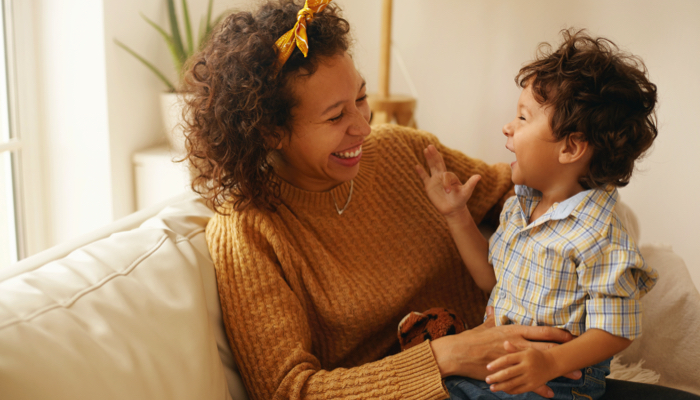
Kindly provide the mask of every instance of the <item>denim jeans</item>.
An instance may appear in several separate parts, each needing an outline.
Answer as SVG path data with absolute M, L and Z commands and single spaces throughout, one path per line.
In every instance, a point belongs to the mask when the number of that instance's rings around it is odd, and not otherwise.
M 560 377 L 547 383 L 554 393 L 553 399 L 560 400 L 597 400 L 605 393 L 605 377 L 610 373 L 610 359 L 595 365 L 582 369 L 582 377 L 576 380 Z M 491 392 L 486 382 L 458 376 L 453 376 L 445 379 L 445 384 L 450 394 L 450 400 L 497 400 L 501 399 L 524 400 L 541 400 L 545 398 L 531 392 L 515 395 L 511 395 L 504 392 Z

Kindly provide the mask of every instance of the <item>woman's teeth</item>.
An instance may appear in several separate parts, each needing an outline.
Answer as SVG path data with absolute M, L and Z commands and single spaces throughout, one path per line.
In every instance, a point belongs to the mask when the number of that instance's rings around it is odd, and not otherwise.
M 352 158 L 356 157 L 360 155 L 362 151 L 362 147 L 361 146 L 356 149 L 356 150 L 348 152 L 345 152 L 331 153 L 335 156 L 339 158 L 343 158 L 347 159 L 348 158 Z

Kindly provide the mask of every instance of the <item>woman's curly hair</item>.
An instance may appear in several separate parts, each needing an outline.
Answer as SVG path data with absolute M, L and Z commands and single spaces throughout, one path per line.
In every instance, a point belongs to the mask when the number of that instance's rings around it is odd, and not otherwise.
M 282 68 L 278 72 L 276 40 L 293 27 L 304 1 L 290 0 L 270 0 L 254 12 L 237 12 L 226 17 L 215 29 L 204 49 L 190 59 L 184 81 L 184 91 L 189 94 L 184 110 L 187 153 L 187 158 L 195 171 L 192 188 L 210 202 L 218 212 L 223 212 L 225 203 L 231 203 L 234 209 L 241 209 L 250 205 L 275 210 L 279 197 L 279 186 L 273 178 L 274 167 L 269 162 L 269 156 L 284 135 L 292 134 L 292 109 L 296 104 L 291 83 L 296 77 L 312 75 L 323 60 L 348 50 L 350 43 L 348 22 L 340 17 L 340 9 L 332 3 L 321 13 L 317 13 L 307 27 L 309 50 L 306 59 L 297 47 Z
M 587 175 L 581 178 L 580 183 L 586 188 L 604 187 L 610 184 L 620 187 L 626 186 L 631 178 L 635 161 L 649 149 L 657 135 L 655 108 L 657 100 L 657 86 L 648 80 L 646 67 L 640 58 L 620 51 L 614 43 L 604 38 L 592 38 L 583 30 L 562 30 L 563 42 L 553 53 L 548 43 L 539 44 L 536 60 L 521 68 L 514 81 L 522 88 L 531 85 L 533 95 L 538 102 L 551 108 L 551 127 L 556 140 L 570 140 L 573 135 L 579 135 L 593 147 L 593 154 Z

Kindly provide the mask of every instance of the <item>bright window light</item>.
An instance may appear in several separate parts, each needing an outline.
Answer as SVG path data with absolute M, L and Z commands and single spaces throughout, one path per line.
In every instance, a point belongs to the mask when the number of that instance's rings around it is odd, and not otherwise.
M 19 260 L 19 255 L 16 198 L 16 162 L 23 144 L 13 134 L 10 128 L 10 117 L 8 102 L 9 95 L 8 88 L 5 26 L 5 4 L 1 1 L 0 13 L 0 269 Z
M 10 265 L 18 260 L 17 232 L 16 225 L 16 216 L 14 199 L 12 156 L 11 151 L 0 153 L 0 268 Z

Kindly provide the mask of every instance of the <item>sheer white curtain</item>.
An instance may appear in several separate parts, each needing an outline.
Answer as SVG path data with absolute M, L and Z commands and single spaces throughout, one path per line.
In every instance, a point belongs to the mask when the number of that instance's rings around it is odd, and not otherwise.
M 0 20 L 0 148 L 0 268 L 17 261 L 21 254 L 21 232 L 19 224 L 21 217 L 18 212 L 19 179 L 18 175 L 19 169 L 19 162 L 23 146 L 22 140 L 10 126 L 10 111 L 8 103 L 12 96 L 8 88 L 8 68 L 6 24 L 5 2 L 3 2 L 2 13 Z
M 45 216 L 42 191 L 44 174 L 41 167 L 41 145 L 37 132 L 40 123 L 37 112 L 37 106 L 34 41 L 33 34 L 34 21 L 31 3 L 25 0 L 0 0 L 0 268 L 39 251 L 45 247 Z

